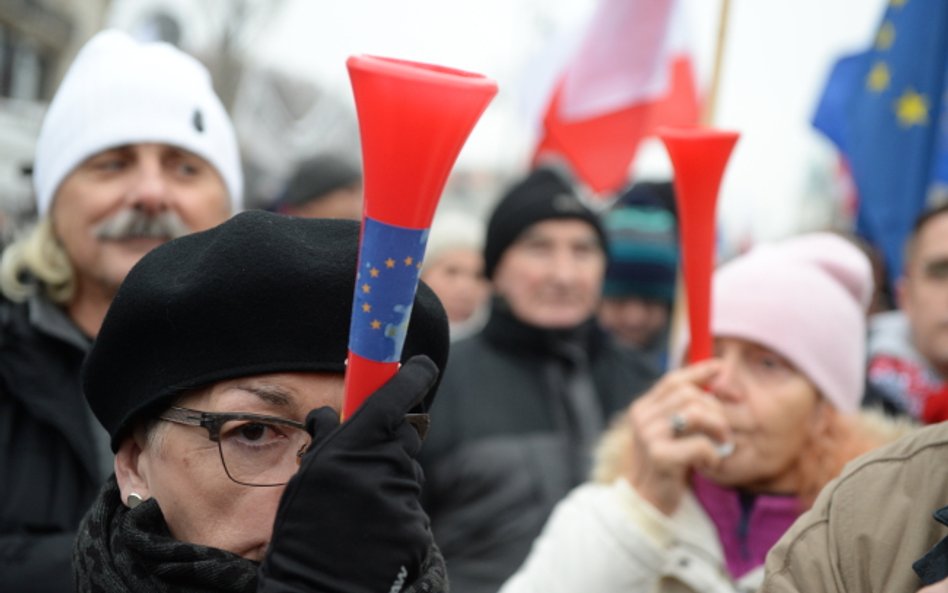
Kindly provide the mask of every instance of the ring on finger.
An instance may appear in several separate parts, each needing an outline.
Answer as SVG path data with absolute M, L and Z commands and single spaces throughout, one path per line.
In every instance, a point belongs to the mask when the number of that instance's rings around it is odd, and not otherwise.
M 675 412 L 669 417 L 672 433 L 674 437 L 681 437 L 685 432 L 687 428 L 687 419 L 680 413 Z

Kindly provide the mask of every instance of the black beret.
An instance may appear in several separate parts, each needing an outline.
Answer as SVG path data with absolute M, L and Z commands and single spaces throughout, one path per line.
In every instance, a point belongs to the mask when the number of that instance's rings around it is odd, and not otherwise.
M 520 235 L 529 226 L 548 219 L 578 219 L 588 223 L 596 232 L 603 250 L 607 251 L 608 242 L 597 215 L 582 203 L 572 187 L 557 173 L 551 170 L 541 168 L 535 170 L 508 189 L 498 202 L 488 221 L 484 252 L 486 277 L 492 278 L 496 267 L 503 253 Z
M 359 223 L 353 221 L 297 218 L 260 211 L 247 211 L 214 228 L 175 239 L 151 251 L 134 266 L 118 290 L 84 364 L 82 374 L 83 390 L 97 418 L 111 435 L 113 451 L 136 421 L 162 411 L 181 393 L 232 378 L 279 372 L 344 372 L 357 261 Z M 439 300 L 425 284 L 418 285 L 401 360 L 424 353 L 443 371 L 449 345 L 447 318 Z M 425 403 L 426 409 L 434 395 L 434 388 Z

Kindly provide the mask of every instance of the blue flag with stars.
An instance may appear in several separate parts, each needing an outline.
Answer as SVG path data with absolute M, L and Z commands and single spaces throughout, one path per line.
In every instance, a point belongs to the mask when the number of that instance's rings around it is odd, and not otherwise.
M 349 349 L 361 357 L 378 362 L 398 362 L 402 351 L 428 236 L 428 230 L 410 229 L 387 224 L 366 217 L 363 222 L 360 260 L 356 278 L 353 313 L 350 330 Z
M 948 179 L 948 126 L 945 120 L 945 89 L 948 52 L 948 3 L 944 0 L 891 0 L 887 6 L 873 44 L 867 51 L 841 59 L 833 69 L 812 123 L 834 142 L 848 161 L 857 190 L 856 232 L 880 249 L 884 256 L 890 283 L 901 275 L 903 245 L 919 215 L 927 207 L 944 200 Z

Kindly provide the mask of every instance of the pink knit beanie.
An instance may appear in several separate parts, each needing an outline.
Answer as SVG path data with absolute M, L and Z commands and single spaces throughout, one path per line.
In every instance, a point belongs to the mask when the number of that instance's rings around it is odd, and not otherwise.
M 865 312 L 870 301 L 873 285 L 870 263 L 860 250 L 842 237 L 827 233 L 810 233 L 770 245 L 763 245 L 721 267 L 714 275 L 712 306 L 712 332 L 714 336 L 743 338 L 770 348 L 788 360 L 814 384 L 824 397 L 843 413 L 855 412 L 860 405 L 864 387 L 866 332 Z

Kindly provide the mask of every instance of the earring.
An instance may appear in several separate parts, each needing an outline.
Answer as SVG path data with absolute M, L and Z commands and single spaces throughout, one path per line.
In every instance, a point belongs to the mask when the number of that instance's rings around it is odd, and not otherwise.
M 144 500 L 138 493 L 132 491 L 128 496 L 126 500 L 126 504 L 129 509 L 133 509 L 140 505 Z

